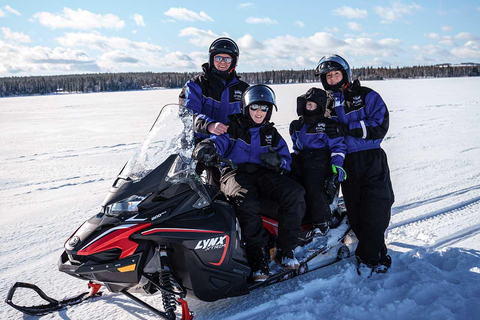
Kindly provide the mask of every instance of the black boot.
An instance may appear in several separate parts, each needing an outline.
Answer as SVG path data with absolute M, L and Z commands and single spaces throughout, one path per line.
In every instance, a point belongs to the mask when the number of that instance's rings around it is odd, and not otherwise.
M 247 249 L 249 261 L 252 271 L 252 277 L 255 282 L 261 282 L 266 280 L 269 276 L 269 269 L 270 255 L 268 250 L 265 245 L 254 245 Z

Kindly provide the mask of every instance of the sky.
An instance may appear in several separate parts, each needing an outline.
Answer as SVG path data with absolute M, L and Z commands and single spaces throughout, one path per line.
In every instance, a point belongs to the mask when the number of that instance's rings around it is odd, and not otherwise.
M 320 58 L 329 53 L 341 54 L 354 68 L 364 67 L 430 65 L 440 63 L 480 62 L 480 1 L 467 0 L 411 1 L 379 1 L 375 0 L 343 1 L 300 0 L 294 1 L 196 1 L 152 0 L 120 1 L 102 0 L 62 1 L 58 0 L 16 1 L 0 1 L 0 76 L 50 75 L 107 72 L 173 72 L 200 71 L 202 63 L 207 61 L 209 44 L 218 37 L 227 36 L 235 40 L 240 48 L 240 57 L 237 68 L 239 72 L 287 69 L 299 70 L 315 68 Z

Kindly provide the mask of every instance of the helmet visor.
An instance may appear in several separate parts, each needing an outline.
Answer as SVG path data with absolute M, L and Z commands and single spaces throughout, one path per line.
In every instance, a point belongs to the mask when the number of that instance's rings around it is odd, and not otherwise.
M 256 86 L 249 87 L 243 96 L 243 105 L 246 107 L 252 104 L 260 104 L 265 103 L 273 105 L 277 110 L 275 98 L 275 93 L 269 87 L 262 85 L 254 85 Z
M 326 56 L 322 58 L 319 62 L 315 71 L 315 75 L 318 76 L 325 74 L 329 72 L 339 70 L 341 71 L 342 69 L 348 73 L 350 69 L 349 65 L 347 64 L 345 60 L 337 55 L 326 55 Z

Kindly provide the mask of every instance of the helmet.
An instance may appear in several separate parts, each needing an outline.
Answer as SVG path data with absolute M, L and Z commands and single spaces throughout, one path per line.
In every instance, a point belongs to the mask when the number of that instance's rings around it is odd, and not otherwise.
M 276 100 L 274 91 L 269 87 L 265 85 L 261 84 L 257 84 L 249 87 L 247 89 L 243 94 L 242 99 L 242 112 L 245 117 L 250 118 L 249 111 L 249 106 L 253 104 L 265 104 L 269 106 L 265 120 L 266 123 L 270 120 L 272 113 L 272 106 L 274 106 L 276 111 L 278 111 L 276 104 Z
M 315 75 L 320 76 L 323 87 L 327 90 L 331 90 L 336 91 L 345 84 L 352 83 L 352 73 L 348 63 L 345 59 L 338 55 L 334 54 L 329 54 L 321 58 L 315 70 Z M 338 71 L 342 71 L 343 77 L 342 81 L 338 84 L 334 86 L 330 86 L 326 81 L 326 73 L 333 71 Z
M 239 49 L 236 43 L 231 39 L 226 37 L 222 37 L 217 39 L 210 45 L 209 50 L 209 64 L 211 68 L 215 70 L 213 60 L 214 56 L 220 53 L 225 53 L 231 56 L 233 60 L 230 67 L 225 73 L 231 73 L 235 68 L 238 60 L 239 54 Z

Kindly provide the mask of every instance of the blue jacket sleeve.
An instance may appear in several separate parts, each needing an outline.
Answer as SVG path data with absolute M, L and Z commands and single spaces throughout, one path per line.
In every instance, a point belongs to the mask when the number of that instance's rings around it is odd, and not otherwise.
M 281 138 L 275 150 L 280 156 L 282 158 L 282 162 L 281 166 L 284 170 L 289 171 L 291 170 L 291 165 L 292 159 L 289 151 L 288 146 L 283 138 Z
M 327 141 L 329 148 L 331 152 L 331 165 L 335 165 L 338 166 L 343 167 L 344 160 L 347 148 L 344 142 L 344 137 L 330 138 L 327 137 L 328 141 Z
M 388 130 L 389 124 L 389 115 L 388 110 L 383 100 L 379 94 L 373 90 L 366 95 L 364 103 L 365 103 L 365 112 L 366 118 L 358 121 L 351 121 L 349 124 L 349 134 L 358 138 L 375 140 L 384 138 Z
M 194 124 L 195 131 L 199 133 L 205 134 L 209 134 L 207 129 L 208 125 L 216 121 L 202 113 L 203 106 L 202 105 L 202 92 L 200 87 L 194 82 L 190 80 L 186 84 L 182 92 L 183 100 L 185 107 L 193 111 L 195 117 Z
M 292 147 L 294 151 L 294 153 L 298 153 L 299 151 L 297 145 L 297 136 L 296 132 L 294 128 L 294 123 L 293 121 L 290 125 L 289 132 L 291 137 L 292 143 Z
M 214 142 L 217 149 L 217 152 L 223 157 L 227 159 L 231 151 L 231 149 L 233 145 L 233 140 L 231 140 L 229 135 L 230 134 L 227 133 L 220 135 L 211 135 L 209 139 L 210 140 Z

